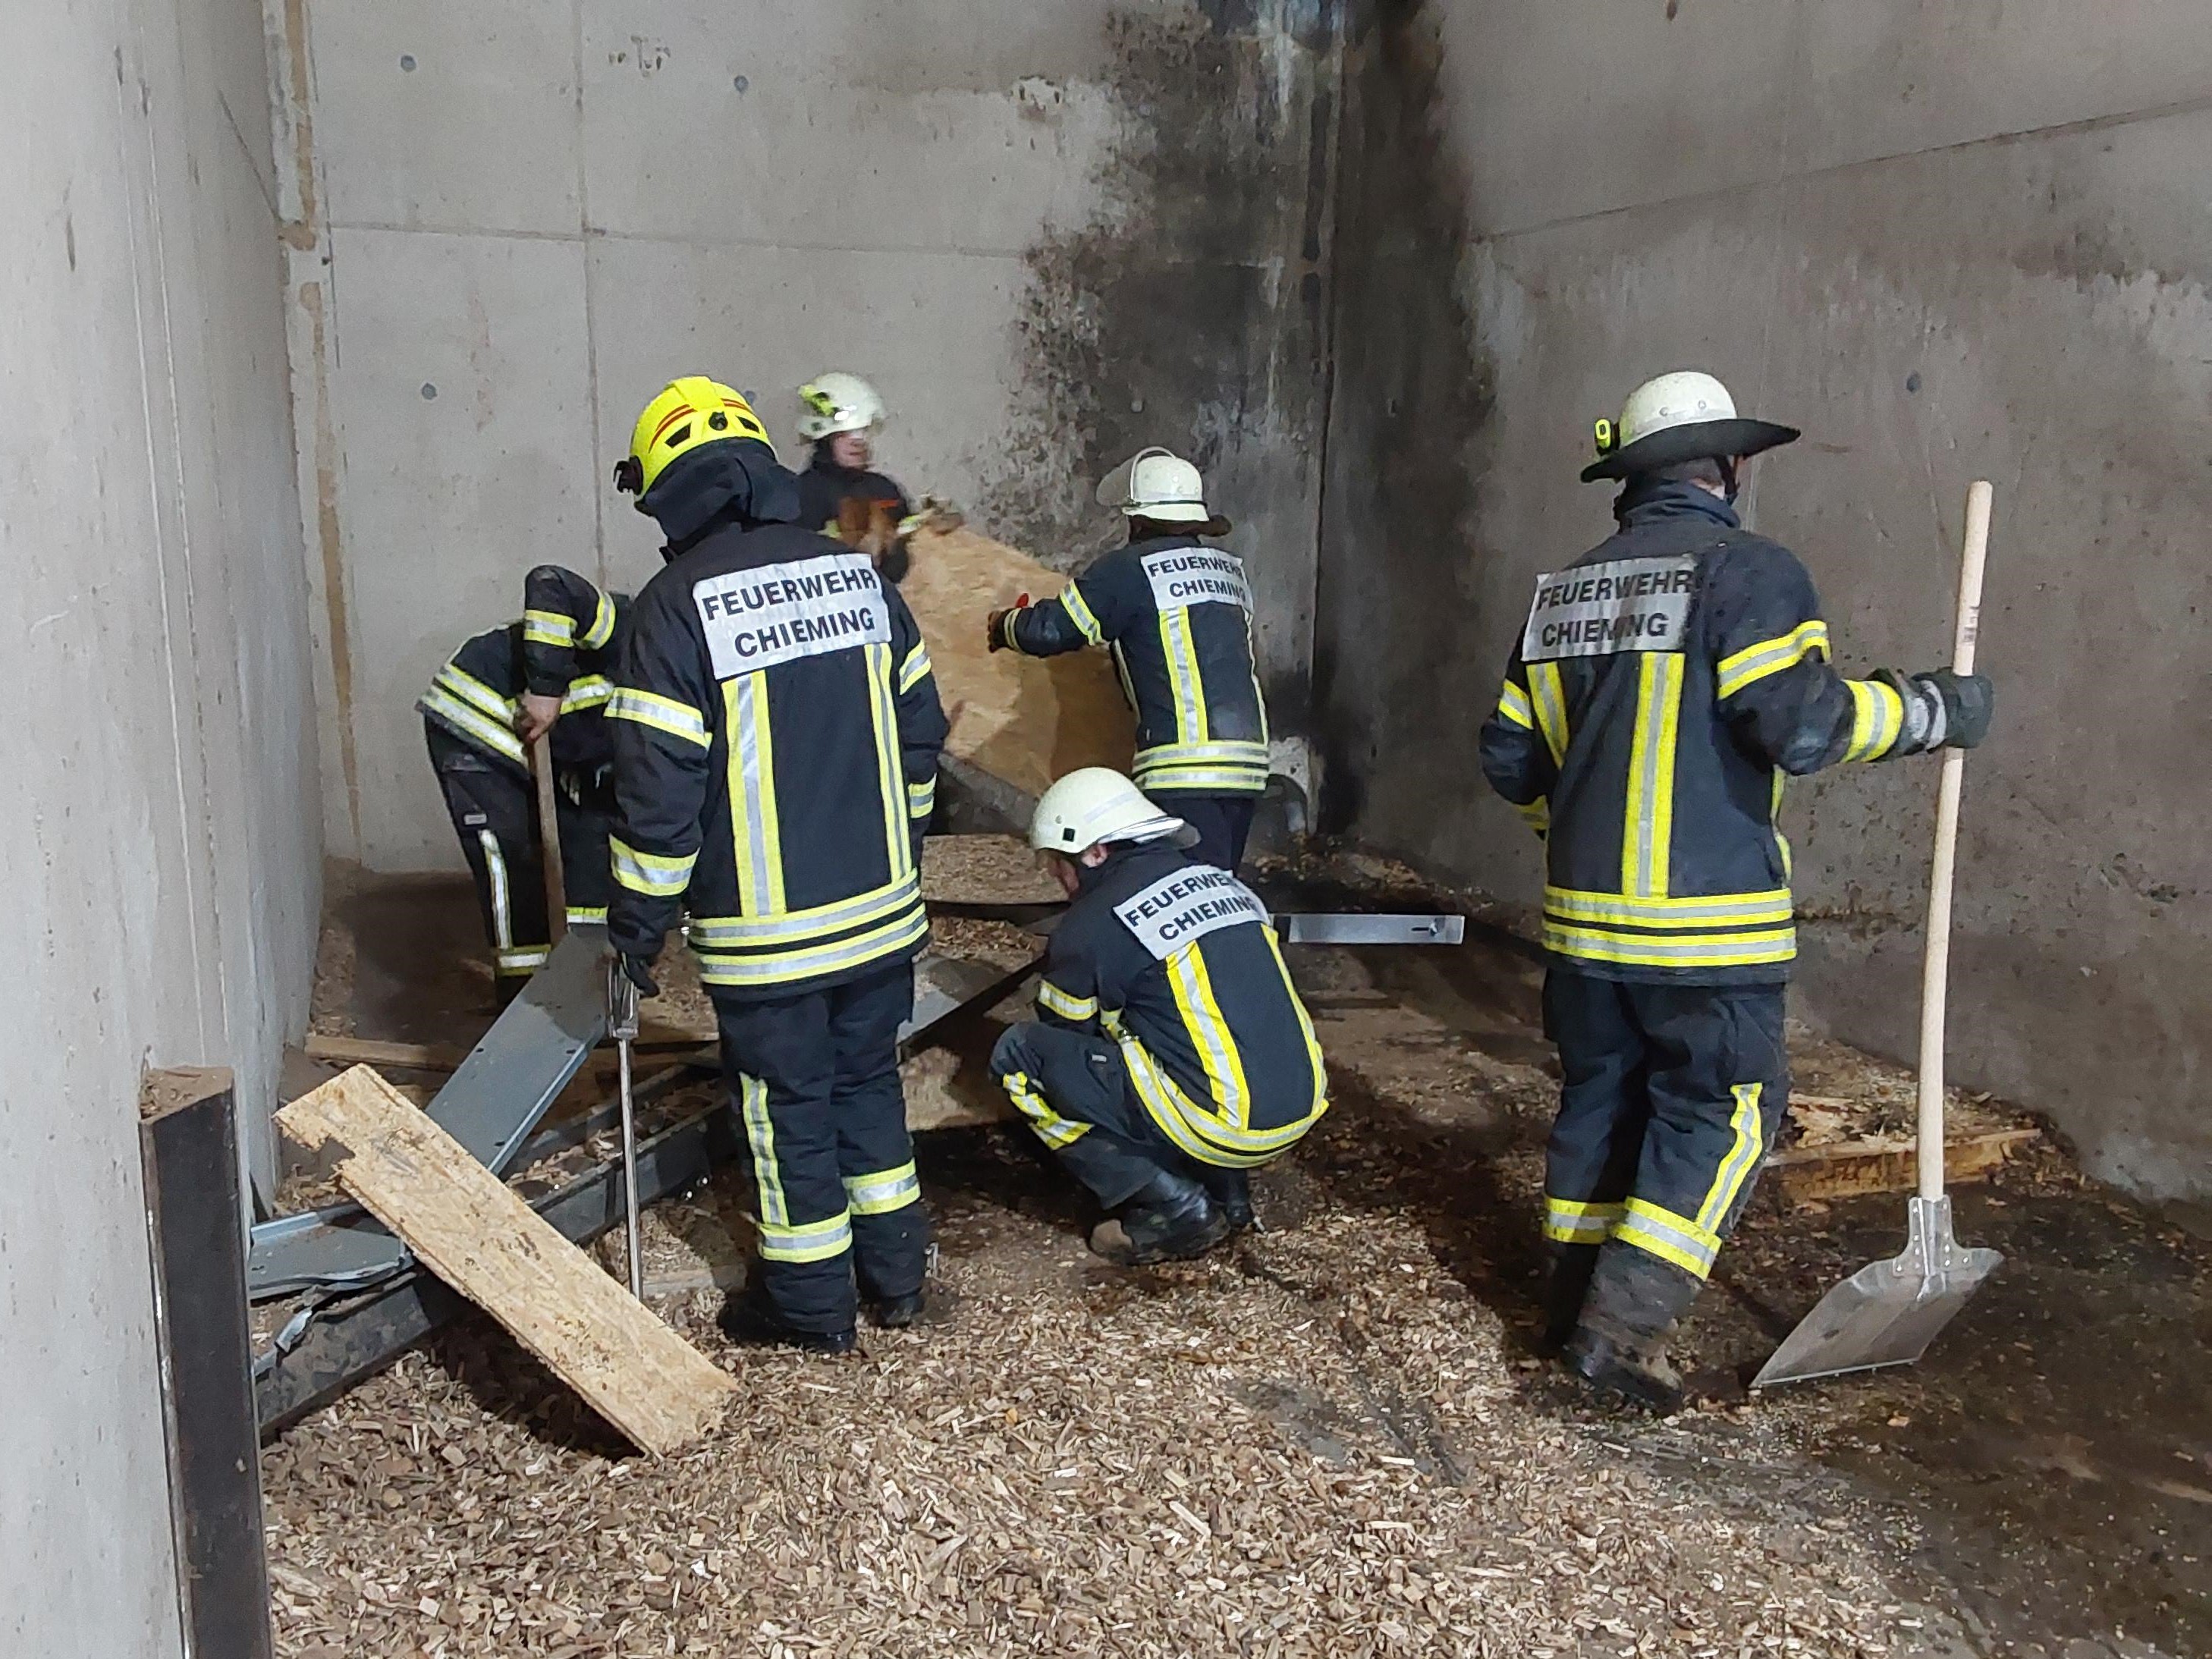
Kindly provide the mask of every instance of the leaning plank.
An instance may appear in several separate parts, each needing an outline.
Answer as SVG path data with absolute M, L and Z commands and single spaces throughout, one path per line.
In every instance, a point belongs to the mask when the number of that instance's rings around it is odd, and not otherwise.
M 1799 1203 L 1854 1196 L 1912 1191 L 1917 1182 L 1917 1151 L 1911 1137 L 1881 1137 L 1831 1142 L 1778 1152 L 1770 1161 L 1767 1170 L 1786 1199 Z M 1954 1185 L 1987 1177 L 2014 1152 L 2038 1139 L 2039 1132 L 2032 1127 L 1969 1133 L 1947 1139 L 1944 1156 L 1946 1180 Z
M 408 1244 L 434 1273 L 493 1315 L 527 1350 L 559 1376 L 615 1427 L 650 1454 L 665 1455 L 696 1441 L 714 1426 L 736 1388 L 734 1380 L 693 1350 L 369 1067 L 357 1066 L 282 1109 L 277 1118 L 285 1130 L 309 1146 L 335 1140 L 345 1153 L 335 1171 L 344 1188 Z

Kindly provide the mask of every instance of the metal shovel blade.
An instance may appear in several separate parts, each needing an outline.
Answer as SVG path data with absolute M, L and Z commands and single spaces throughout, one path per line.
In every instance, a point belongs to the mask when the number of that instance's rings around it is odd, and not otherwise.
M 1908 1239 L 1904 1252 L 1893 1259 L 1873 1262 L 1832 1289 L 1788 1337 L 1752 1382 L 1754 1389 L 1917 1361 L 2004 1258 L 1997 1250 L 1960 1246 L 1954 1237 L 1948 1195 L 1934 1200 L 1914 1197 L 1908 1204 Z

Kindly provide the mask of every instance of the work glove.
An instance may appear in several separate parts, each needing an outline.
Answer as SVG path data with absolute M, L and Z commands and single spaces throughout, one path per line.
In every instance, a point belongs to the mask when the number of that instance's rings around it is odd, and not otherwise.
M 1905 732 L 1891 752 L 1899 756 L 1922 753 L 1946 746 L 1966 750 L 1978 745 L 1987 734 L 1993 708 L 1993 685 L 1987 677 L 1977 674 L 1962 676 L 1945 668 L 1905 676 L 1893 670 L 1881 671 L 1875 678 L 1899 692 L 1905 702 Z
M 636 988 L 641 998 L 652 998 L 659 994 L 659 988 L 651 974 L 655 957 L 621 951 L 617 956 L 622 973 Z
M 1016 648 L 1012 629 L 1012 620 L 1030 603 L 1030 596 L 1025 592 L 1018 597 L 1014 605 L 993 611 L 987 618 L 987 635 L 989 652 Z

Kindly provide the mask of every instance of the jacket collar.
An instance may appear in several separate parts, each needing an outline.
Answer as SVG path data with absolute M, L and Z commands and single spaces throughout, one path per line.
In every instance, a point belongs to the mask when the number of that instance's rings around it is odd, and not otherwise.
M 1613 504 L 1616 519 L 1624 530 L 1661 522 L 1704 519 L 1730 529 L 1741 528 L 1741 520 L 1731 503 L 1697 484 L 1685 482 L 1657 483 L 1632 481 Z

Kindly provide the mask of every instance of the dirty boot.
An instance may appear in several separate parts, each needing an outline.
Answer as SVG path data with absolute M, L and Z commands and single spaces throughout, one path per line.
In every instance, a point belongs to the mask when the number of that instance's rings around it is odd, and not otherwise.
M 923 1290 L 919 1289 L 904 1295 L 881 1298 L 872 1304 L 871 1310 L 873 1322 L 882 1328 L 902 1328 L 913 1326 L 921 1319 L 926 1310 L 927 1299 Z
M 1554 1244 L 1551 1248 L 1552 1258 L 1544 1300 L 1545 1326 L 1541 1340 L 1542 1352 L 1555 1355 L 1562 1351 L 1581 1322 L 1583 1309 L 1598 1261 L 1599 1248 L 1593 1244 Z
M 718 1324 L 729 1340 L 743 1346 L 788 1347 L 808 1352 L 834 1357 L 851 1354 L 857 1346 L 857 1333 L 853 1328 L 827 1332 L 802 1329 L 787 1324 L 766 1296 L 750 1289 L 727 1297 Z
M 1254 1226 L 1255 1218 L 1251 1198 L 1249 1172 L 1240 1169 L 1207 1168 L 1202 1180 L 1211 1200 L 1234 1233 Z
M 1577 1328 L 1566 1341 L 1562 1357 L 1568 1369 L 1597 1390 L 1647 1407 L 1664 1416 L 1680 1410 L 1685 1399 L 1680 1376 L 1666 1356 L 1662 1342 L 1640 1342 L 1584 1324 Z
M 1200 1183 L 1162 1170 L 1135 1194 L 1121 1212 L 1094 1229 L 1090 1240 L 1091 1250 L 1115 1266 L 1129 1267 L 1187 1259 L 1199 1255 L 1228 1236 L 1231 1225 Z

